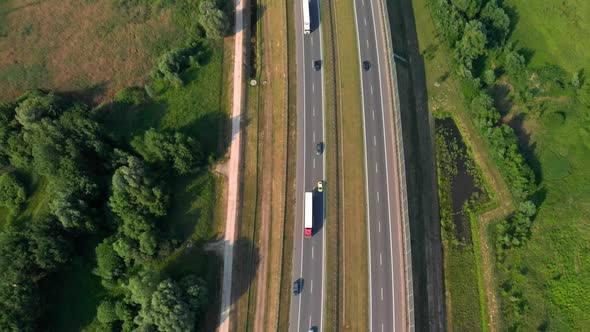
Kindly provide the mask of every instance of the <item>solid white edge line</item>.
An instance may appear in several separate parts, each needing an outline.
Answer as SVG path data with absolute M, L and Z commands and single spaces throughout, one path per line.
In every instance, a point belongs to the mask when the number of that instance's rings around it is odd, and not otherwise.
M 303 76 L 303 103 L 302 107 L 303 113 L 303 180 L 303 188 L 302 192 L 305 196 L 305 175 L 306 171 L 305 169 L 306 143 L 306 139 L 305 135 L 306 127 L 305 122 L 306 114 L 305 110 L 306 104 L 305 63 L 305 34 L 306 33 L 302 33 L 302 56 L 303 63 L 301 63 Z M 298 278 L 302 278 L 303 274 L 303 243 L 305 237 L 301 236 L 300 256 L 300 266 L 299 270 L 300 272 Z M 298 307 L 297 326 L 297 331 L 301 330 L 300 329 L 301 315 L 301 310 L 302 294 L 298 298 L 299 303 Z M 303 17 L 303 8 L 301 5 L 302 2 L 298 2 L 300 3 L 301 17 Z M 297 222 L 296 225 L 296 233 L 297 231 L 301 232 L 301 229 L 297 229 Z M 299 26 L 302 27 L 302 32 L 303 32 L 303 23 Z M 304 197 L 299 198 L 304 200 Z
M 322 230 L 322 275 L 321 298 L 321 307 L 320 322 L 318 328 L 319 332 L 323 330 L 324 302 L 325 286 L 325 254 L 326 232 Z M 321 93 L 322 99 L 321 103 L 322 107 L 322 138 L 325 143 L 325 116 L 324 111 L 325 109 L 324 104 L 325 100 L 324 81 L 324 73 L 323 69 L 320 73 L 321 77 L 322 95 Z M 323 45 L 321 29 L 322 24 L 320 7 L 319 0 L 317 0 L 318 20 L 318 29 L 320 49 L 320 58 L 323 59 Z M 322 201 L 323 223 L 325 226 L 325 195 L 322 195 Z M 322 168 L 322 176 L 325 180 L 325 153 L 322 156 L 323 161 Z
M 376 49 L 379 78 L 379 87 L 381 92 L 380 96 L 381 102 L 382 120 L 384 144 L 384 149 L 385 153 L 384 158 L 386 166 L 385 169 L 386 176 L 387 196 L 388 213 L 389 223 L 389 235 L 390 239 L 389 244 L 390 248 L 391 272 L 392 296 L 392 304 L 393 332 L 396 328 L 395 305 L 395 287 L 393 267 L 393 254 L 391 228 L 391 212 L 390 199 L 389 176 L 387 156 L 387 141 L 385 129 L 385 115 L 383 101 L 382 80 L 381 67 L 377 35 L 375 20 L 374 6 L 371 3 L 371 13 L 373 17 L 373 22 L 374 36 L 376 44 L 375 47 Z
M 361 81 L 361 104 L 363 112 L 362 122 L 363 126 L 363 137 L 365 149 L 365 172 L 366 200 L 367 226 L 368 248 L 368 266 L 369 276 L 368 280 L 369 286 L 368 292 L 369 300 L 369 331 L 373 330 L 372 321 L 372 289 L 371 256 L 371 251 L 370 218 L 369 199 L 368 176 L 367 153 L 366 133 L 364 93 L 362 69 L 360 63 L 362 62 L 360 40 L 358 25 L 357 0 L 355 0 L 353 5 L 355 17 L 355 27 L 357 38 L 357 46 L 359 65 L 359 77 Z M 364 7 L 364 0 L 361 0 L 363 5 Z

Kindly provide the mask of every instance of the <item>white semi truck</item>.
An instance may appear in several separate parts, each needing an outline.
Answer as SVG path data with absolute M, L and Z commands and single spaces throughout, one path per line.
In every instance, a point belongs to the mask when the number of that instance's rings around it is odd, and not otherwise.
M 308 0 L 302 0 L 303 12 L 303 18 L 304 34 L 310 34 L 311 30 L 310 8 L 310 1 Z
M 305 237 L 311 237 L 312 235 L 313 221 L 313 193 L 311 192 L 305 192 L 305 206 L 304 217 L 305 215 L 304 224 L 304 233 Z

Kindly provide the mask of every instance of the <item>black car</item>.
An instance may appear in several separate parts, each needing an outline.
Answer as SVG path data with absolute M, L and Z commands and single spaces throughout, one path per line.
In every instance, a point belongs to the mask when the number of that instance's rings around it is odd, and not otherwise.
M 316 144 L 316 151 L 317 155 L 321 155 L 323 151 L 323 143 L 321 142 Z
M 317 60 L 315 61 L 314 62 L 314 67 L 316 71 L 320 71 L 321 69 L 321 60 Z
M 296 280 L 293 285 L 293 292 L 296 296 L 297 295 L 301 293 L 302 279 L 300 278 Z
M 369 61 L 363 61 L 363 64 L 362 65 L 364 70 L 367 71 L 370 69 L 371 65 Z

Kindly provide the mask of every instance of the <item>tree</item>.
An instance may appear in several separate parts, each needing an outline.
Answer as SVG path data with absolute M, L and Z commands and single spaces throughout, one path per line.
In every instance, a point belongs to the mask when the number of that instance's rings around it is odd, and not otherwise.
M 59 266 L 69 262 L 71 251 L 70 245 L 63 230 L 55 218 L 47 216 L 38 220 L 29 222 L 25 234 L 29 241 L 29 252 L 35 263 L 40 269 L 48 271 L 55 271 Z
M 0 103 L 0 142 L 4 142 L 0 146 L 0 167 L 5 167 L 11 165 L 22 168 L 27 168 L 31 161 L 31 154 L 30 147 L 24 142 L 23 137 L 22 126 L 15 118 L 16 114 L 15 109 L 17 105 L 16 103 Z
M 0 298 L 0 331 L 35 331 L 34 321 L 41 315 L 39 284 L 46 276 L 57 269 L 58 265 L 67 261 L 68 253 L 67 247 L 63 237 L 59 234 L 59 230 L 54 228 L 57 223 L 54 219 L 47 218 L 42 220 L 24 222 L 23 229 L 17 229 L 12 226 L 8 226 L 0 232 Z
M 507 73 L 514 76 L 522 76 L 525 66 L 525 60 L 523 56 L 516 51 L 508 51 L 505 55 L 504 63 L 506 68 Z
M 483 31 L 483 26 L 481 22 L 474 20 L 466 24 L 462 38 L 457 44 L 455 51 L 455 56 L 459 63 L 471 71 L 473 61 L 485 53 L 486 37 Z
M 198 20 L 201 25 L 205 31 L 208 38 L 215 39 L 219 39 L 223 37 L 227 32 L 229 28 L 229 21 L 226 15 L 222 10 L 218 9 L 214 1 L 205 0 L 201 2 L 199 7 L 200 11 L 200 15 L 198 16 Z
M 186 68 L 187 64 L 187 58 L 183 49 L 174 49 L 167 52 L 160 57 L 157 62 L 157 66 L 154 75 L 157 78 L 162 78 L 166 80 L 172 84 L 176 87 L 181 87 L 184 83 L 181 77 L 180 78 L 180 73 Z
M 165 167 L 172 166 L 180 174 L 185 174 L 197 169 L 203 158 L 200 145 L 196 140 L 179 132 L 171 133 L 163 133 L 151 128 L 143 136 L 137 137 L 133 140 L 132 145 L 145 160 L 152 163 L 157 162 L 164 163 Z
M 96 254 L 97 266 L 94 271 L 95 274 L 101 277 L 103 281 L 113 281 L 118 279 L 123 276 L 124 270 L 124 263 L 120 256 L 115 251 L 113 248 L 114 238 L 110 237 L 103 240 L 95 249 Z
M 452 4 L 462 12 L 466 15 L 467 18 L 472 19 L 476 16 L 479 11 L 481 7 L 482 1 L 480 0 L 451 0 Z
M 504 45 L 510 29 L 510 19 L 504 10 L 498 5 L 496 0 L 489 0 L 480 13 L 480 19 L 483 21 L 488 38 L 488 43 L 495 47 L 500 47 Z
M 192 331 L 196 322 L 196 316 L 202 310 L 201 306 L 205 300 L 203 288 L 199 280 L 193 277 L 182 280 L 181 284 L 189 286 L 189 289 L 184 289 L 177 283 L 169 279 L 162 281 L 153 293 L 149 302 L 143 306 L 136 318 L 136 323 L 141 326 L 155 325 L 159 331 L 167 332 L 178 331 Z
M 124 220 L 132 217 L 136 215 L 145 215 L 162 216 L 166 214 L 168 200 L 168 196 L 164 193 L 161 187 L 151 178 L 145 165 L 137 157 L 129 157 L 127 161 L 127 165 L 119 167 L 115 172 L 112 179 L 112 184 L 113 192 L 109 204 L 114 213 Z
M 100 323 L 106 324 L 114 322 L 120 320 L 116 313 L 115 304 L 112 300 L 102 300 L 97 309 L 97 318 Z
M 151 270 L 145 270 L 140 272 L 136 275 L 130 277 L 128 282 L 125 286 L 129 292 L 129 300 L 136 304 L 142 305 L 146 305 L 150 300 L 153 293 L 156 289 L 160 280 L 159 275 L 155 272 Z
M 483 74 L 483 81 L 489 86 L 494 84 L 496 79 L 495 73 L 493 69 L 487 69 L 489 70 L 485 70 Z
M 461 38 L 466 20 L 456 8 L 455 6 L 451 5 L 445 1 L 431 1 L 430 4 L 432 8 L 432 14 L 437 25 L 437 29 L 449 47 L 454 47 L 456 42 Z
M 26 129 L 33 127 L 43 118 L 48 117 L 53 118 L 57 116 L 59 112 L 58 105 L 58 98 L 53 94 L 44 94 L 36 92 L 26 96 L 16 109 L 16 120 Z
M 16 177 L 13 173 L 6 173 L 0 175 L 0 205 L 4 205 L 9 210 L 12 215 L 16 215 L 20 210 L 22 204 L 26 199 L 26 195 L 24 187 Z

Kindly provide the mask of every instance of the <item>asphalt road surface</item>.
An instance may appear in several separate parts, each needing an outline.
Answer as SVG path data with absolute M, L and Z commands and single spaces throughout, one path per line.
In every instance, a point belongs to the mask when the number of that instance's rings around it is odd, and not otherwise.
M 404 331 L 406 327 L 404 287 L 403 253 L 401 243 L 401 227 L 398 186 L 395 153 L 396 147 L 393 140 L 392 122 L 393 104 L 389 96 L 385 68 L 386 53 L 383 38 L 381 18 L 375 0 L 354 0 L 361 78 L 363 119 L 365 151 L 365 164 L 367 195 L 367 207 L 369 246 L 369 297 L 370 331 Z M 368 61 L 369 68 L 365 68 L 364 61 Z
M 296 203 L 292 281 L 301 278 L 303 287 L 299 295 L 292 294 L 290 310 L 290 331 L 308 331 L 310 327 L 316 327 L 317 331 L 322 331 L 324 300 L 325 233 L 323 227 L 325 218 L 324 211 L 324 196 L 316 190 L 317 182 L 325 180 L 324 153 L 317 155 L 316 144 L 324 141 L 323 82 L 323 67 L 322 46 L 318 0 L 310 0 L 311 34 L 303 34 L 303 5 L 307 4 L 306 0 L 297 0 L 295 6 L 297 69 L 297 164 Z M 314 191 L 313 210 L 313 236 L 309 238 L 304 237 L 304 195 L 306 191 Z M 316 60 L 322 61 L 322 68 L 318 71 L 313 67 Z M 325 183 L 324 190 L 331 190 Z

